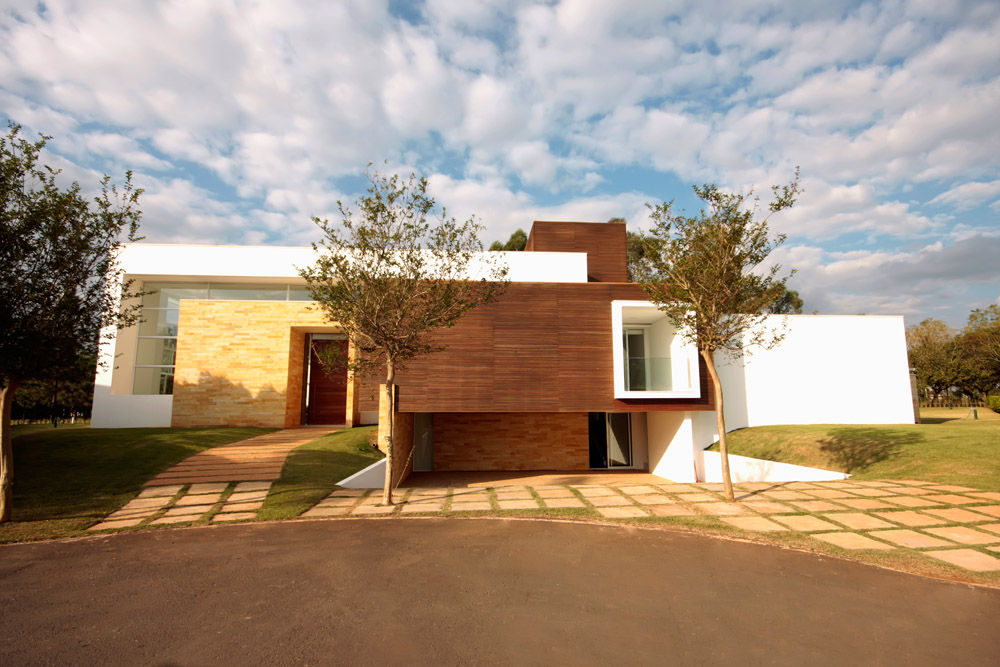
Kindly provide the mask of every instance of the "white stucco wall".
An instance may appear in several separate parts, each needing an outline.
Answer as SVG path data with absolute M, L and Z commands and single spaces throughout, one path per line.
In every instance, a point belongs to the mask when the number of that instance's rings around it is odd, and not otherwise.
M 914 423 L 903 318 L 878 316 L 821 316 L 799 315 L 768 318 L 771 326 L 780 327 L 783 319 L 787 324 L 785 339 L 773 350 L 753 349 L 750 355 L 736 362 L 717 357 L 717 365 L 723 385 L 727 430 L 743 427 L 782 424 L 813 424 Z
M 820 424 L 913 423 L 914 419 L 902 317 L 857 316 L 777 316 L 768 319 L 771 326 L 780 327 L 785 324 L 785 340 L 772 351 L 754 350 L 750 356 L 733 361 L 718 356 L 716 362 L 723 388 L 727 431 L 754 426 L 789 424 Z M 719 439 L 715 412 L 702 411 L 686 413 L 649 413 L 649 436 L 650 472 L 675 481 L 702 481 L 718 475 L 718 454 L 701 451 Z M 734 479 L 762 481 L 837 479 L 843 474 L 732 456 Z

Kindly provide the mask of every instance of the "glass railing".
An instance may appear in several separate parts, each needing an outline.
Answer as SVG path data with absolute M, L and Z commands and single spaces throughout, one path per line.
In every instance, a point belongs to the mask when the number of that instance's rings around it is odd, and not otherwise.
M 669 357 L 634 357 L 627 359 L 626 368 L 625 387 L 626 391 L 669 391 L 690 389 L 691 384 L 691 374 L 688 359 L 675 360 Z M 677 363 L 682 366 L 676 368 Z

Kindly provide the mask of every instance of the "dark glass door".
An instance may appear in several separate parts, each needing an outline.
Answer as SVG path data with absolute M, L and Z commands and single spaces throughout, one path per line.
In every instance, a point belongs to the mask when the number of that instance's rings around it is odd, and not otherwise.
M 589 451 L 590 468 L 595 469 L 620 468 L 632 468 L 633 462 L 631 440 L 630 417 L 628 413 L 588 413 Z

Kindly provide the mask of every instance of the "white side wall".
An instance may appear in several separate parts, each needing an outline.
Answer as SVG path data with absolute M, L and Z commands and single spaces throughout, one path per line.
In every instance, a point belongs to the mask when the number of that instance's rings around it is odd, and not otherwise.
M 786 424 L 821 424 L 910 423 L 914 420 L 902 317 L 852 316 L 775 316 L 769 320 L 775 328 L 787 323 L 785 340 L 772 351 L 754 350 L 751 355 L 735 361 L 717 357 L 716 361 L 723 388 L 727 431 L 754 426 Z M 701 451 L 719 439 L 715 413 L 702 411 L 686 413 L 648 413 L 650 472 L 675 481 L 711 481 L 718 472 L 718 453 Z M 776 481 L 838 479 L 845 477 L 841 473 L 731 456 L 734 481 Z
M 783 318 L 787 323 L 785 340 L 771 351 L 753 349 L 750 355 L 734 362 L 716 358 L 724 393 L 727 430 L 752 426 L 783 424 L 815 424 L 914 423 L 903 318 L 874 316 L 772 316 L 770 324 L 780 328 Z

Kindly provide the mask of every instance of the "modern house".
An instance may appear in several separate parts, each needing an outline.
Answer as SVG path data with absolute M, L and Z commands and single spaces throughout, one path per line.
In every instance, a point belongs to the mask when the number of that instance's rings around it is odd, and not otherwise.
M 408 469 L 445 471 L 636 469 L 684 482 L 712 477 L 712 463 L 702 450 L 717 439 L 714 401 L 709 379 L 698 353 L 627 277 L 624 223 L 534 222 L 525 251 L 504 253 L 511 283 L 499 300 L 471 311 L 454 327 L 434 334 L 446 349 L 415 360 L 398 373 L 396 451 Z M 336 323 L 325 322 L 297 273 L 316 258 L 310 248 L 132 244 L 122 251 L 123 269 L 142 291 L 142 324 L 112 333 L 101 352 L 108 363 L 97 372 L 92 421 L 94 427 L 143 426 L 201 427 L 246 425 L 292 427 L 307 424 L 372 425 L 379 417 L 378 379 L 323 372 L 313 351 L 317 346 L 350 344 Z M 858 316 L 773 316 L 772 323 L 787 330 L 783 344 L 732 363 L 719 358 L 729 429 L 772 424 L 825 423 L 914 423 L 902 317 Z

